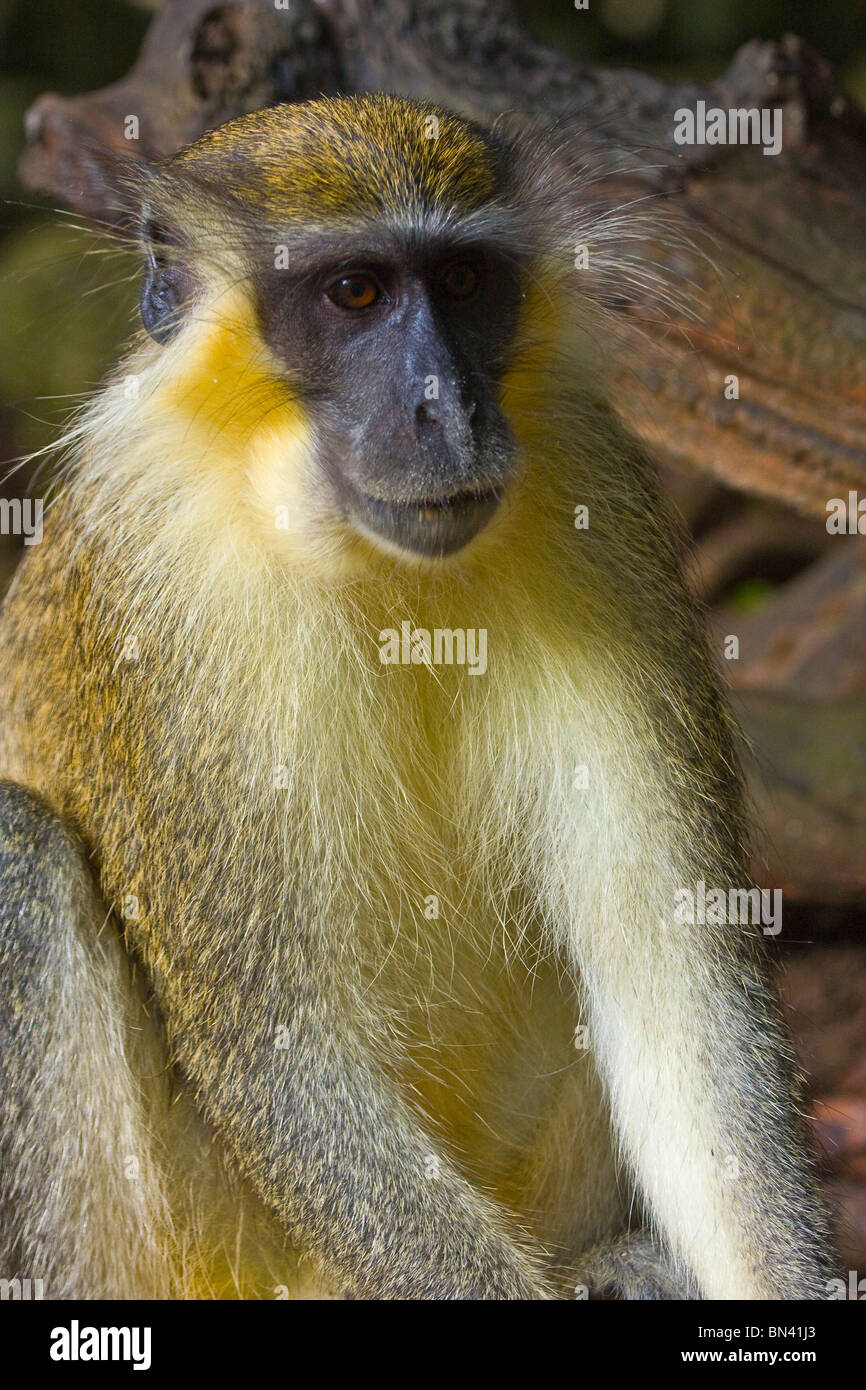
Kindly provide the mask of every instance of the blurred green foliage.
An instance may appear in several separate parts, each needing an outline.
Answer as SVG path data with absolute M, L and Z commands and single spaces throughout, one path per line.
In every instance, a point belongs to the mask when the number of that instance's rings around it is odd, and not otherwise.
M 774 586 L 770 581 L 760 578 L 750 578 L 739 583 L 726 598 L 727 606 L 739 613 L 750 613 L 760 610 L 774 594 Z
M 117 355 L 118 347 L 134 325 L 139 282 L 138 256 L 133 250 L 118 248 L 61 217 L 18 226 L 4 238 L 0 255 L 0 391 L 15 438 L 15 453 L 30 453 L 55 439 L 70 409 L 98 385 Z

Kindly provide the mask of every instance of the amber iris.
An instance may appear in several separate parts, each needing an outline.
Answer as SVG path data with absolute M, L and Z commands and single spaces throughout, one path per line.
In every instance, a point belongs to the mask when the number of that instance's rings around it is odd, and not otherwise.
M 343 277 L 330 287 L 327 292 L 330 299 L 341 308 L 352 310 L 360 310 L 370 307 L 379 298 L 379 288 L 370 276 L 362 274 L 354 274 Z

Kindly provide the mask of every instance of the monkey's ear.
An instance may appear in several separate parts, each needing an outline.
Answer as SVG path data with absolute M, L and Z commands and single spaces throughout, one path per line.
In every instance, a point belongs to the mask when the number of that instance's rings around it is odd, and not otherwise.
M 168 343 L 182 327 L 183 311 L 193 292 L 194 284 L 193 277 L 180 258 L 177 247 L 166 232 L 146 212 L 142 222 L 141 234 L 145 252 L 145 271 L 140 301 L 140 312 L 143 325 L 152 338 L 160 344 Z

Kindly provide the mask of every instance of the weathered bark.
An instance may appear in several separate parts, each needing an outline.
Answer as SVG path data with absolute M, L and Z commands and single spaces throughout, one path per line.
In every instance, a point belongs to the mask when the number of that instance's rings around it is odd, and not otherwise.
M 321 92 L 386 90 L 434 98 L 485 121 L 501 113 L 554 120 L 571 157 L 612 171 L 603 192 L 613 202 L 656 192 L 697 242 L 697 249 L 660 243 L 645 248 L 694 307 L 697 323 L 660 312 L 652 291 L 618 298 L 612 308 L 626 329 L 619 397 L 624 416 L 673 467 L 705 471 L 740 489 L 784 500 L 803 512 L 823 516 L 827 499 L 866 486 L 866 124 L 843 94 L 829 65 L 797 40 L 747 44 L 717 83 L 669 86 L 640 73 L 589 68 L 535 43 L 504 0 L 297 0 L 279 10 L 272 0 L 240 0 L 215 6 L 208 0 L 168 0 L 151 27 L 138 62 L 126 78 L 103 91 L 69 99 L 46 94 L 30 109 L 23 181 L 92 216 L 112 218 L 115 201 L 101 148 L 159 158 L 233 115 L 276 101 L 305 99 Z M 782 107 L 785 148 L 779 157 L 765 157 L 756 149 L 674 144 L 674 111 L 702 99 L 712 107 Z M 141 121 L 139 142 L 124 139 L 124 118 L 132 113 Z M 724 399 L 724 378 L 739 376 L 739 400 Z

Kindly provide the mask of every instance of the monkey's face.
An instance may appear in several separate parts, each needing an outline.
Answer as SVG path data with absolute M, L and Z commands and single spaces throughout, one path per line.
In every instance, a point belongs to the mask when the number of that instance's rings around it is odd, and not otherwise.
M 353 527 L 385 545 L 431 557 L 448 555 L 467 544 L 494 514 L 514 466 L 514 445 L 498 399 L 499 383 L 513 337 L 521 287 L 514 265 L 486 245 L 442 239 L 414 245 L 405 238 L 383 234 L 333 258 L 327 257 L 296 279 L 275 270 L 260 288 L 260 310 L 267 342 L 297 388 L 313 426 L 321 484 L 332 491 L 333 504 Z
M 427 558 L 441 558 L 464 548 L 492 519 L 516 470 L 516 448 L 500 402 L 501 382 L 513 351 L 525 271 L 516 236 L 509 241 L 502 152 L 486 134 L 439 109 L 380 97 L 282 108 L 245 117 L 207 135 L 174 163 L 180 203 L 224 199 L 225 225 L 244 257 L 235 275 L 250 285 L 260 343 L 279 380 L 301 411 L 312 444 L 305 486 L 314 509 L 384 548 Z M 150 238 L 150 271 L 141 306 L 146 327 L 161 342 L 181 330 L 186 302 L 195 301 L 196 259 L 181 248 L 195 243 L 189 211 L 178 215 L 169 198 L 165 210 L 181 231 Z M 182 250 L 167 260 L 159 249 L 174 239 Z

